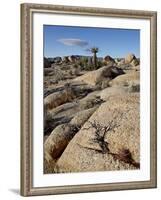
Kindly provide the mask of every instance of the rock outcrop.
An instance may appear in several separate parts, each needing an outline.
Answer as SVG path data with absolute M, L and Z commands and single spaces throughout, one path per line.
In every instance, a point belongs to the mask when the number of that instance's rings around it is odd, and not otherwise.
M 74 63 L 77 61 L 77 57 L 73 55 L 69 56 L 68 57 L 69 62 Z
M 50 110 L 56 107 L 57 107 L 62 104 L 68 102 L 72 101 L 75 97 L 71 88 L 72 87 L 65 87 L 63 91 L 59 91 L 51 94 L 47 96 L 44 100 L 44 106 L 46 110 Z
M 140 73 L 135 71 L 134 72 L 122 75 L 121 75 L 110 81 L 109 85 L 112 86 L 126 86 L 126 87 L 131 85 L 137 81 L 140 81 Z
M 62 62 L 62 58 L 59 56 L 57 57 L 55 57 L 53 61 L 54 63 L 59 64 Z
M 44 57 L 44 68 L 50 68 L 51 66 L 51 64 L 48 59 Z
M 50 67 L 46 67 L 45 69 L 44 67 L 44 74 L 45 76 L 50 75 L 53 71 L 54 70 Z
M 70 62 L 68 56 L 64 56 L 63 58 L 62 56 L 62 62 L 66 63 Z
M 72 119 L 75 121 L 76 120 L 78 121 L 78 118 L 81 122 L 83 119 L 81 120 L 82 116 L 83 117 L 85 121 L 86 117 L 85 115 L 87 115 L 88 116 L 92 111 L 98 108 L 99 105 L 103 102 L 97 94 L 97 92 L 94 92 L 79 100 L 77 100 L 73 102 L 65 103 L 50 110 L 44 109 L 47 110 L 46 115 L 44 122 L 44 134 L 46 135 L 50 134 L 50 132 L 60 124 L 69 123 Z M 75 119 L 72 118 L 77 118 Z M 92 110 L 90 110 L 91 108 Z
M 75 79 L 75 81 L 84 81 L 82 82 L 86 83 L 90 85 L 96 85 L 100 83 L 103 83 L 101 82 L 108 79 L 106 78 L 110 78 L 111 79 L 118 76 L 122 74 L 124 74 L 123 70 L 117 67 L 109 65 L 110 66 L 105 66 L 100 68 L 96 70 L 91 72 L 87 72 L 87 73 Z
M 70 123 L 67 123 L 59 125 L 55 128 L 47 139 L 46 139 L 44 147 L 45 149 L 45 158 L 48 163 L 54 159 L 57 159 L 62 153 L 68 144 L 75 134 L 83 125 L 94 112 L 97 108 L 96 106 L 95 108 L 93 108 L 78 112 L 73 118 Z
M 104 57 L 103 62 L 107 65 L 111 63 L 115 63 L 115 60 L 110 56 L 108 55 Z
M 124 94 L 122 95 L 116 95 L 109 98 L 107 102 L 103 103 L 100 107 L 89 119 L 84 125 L 81 129 L 74 137 L 65 150 L 61 156 L 57 163 L 57 168 L 65 172 L 99 171 L 127 169 L 135 169 L 138 165 L 133 163 L 138 163 L 140 159 L 140 149 L 139 142 L 140 138 L 139 121 L 139 94 Z M 96 129 L 91 124 L 92 122 L 96 124 L 97 127 L 101 126 L 102 132 L 107 126 L 107 130 L 104 140 L 100 141 L 96 134 Z M 133 162 L 129 161 L 119 160 L 120 156 L 119 152 L 124 149 L 129 151 L 132 157 Z M 103 150 L 103 144 L 107 146 L 106 153 Z M 101 130 L 98 134 L 102 135 Z
M 137 59 L 134 54 L 128 54 L 125 58 L 125 64 L 129 64 L 129 62 L 132 66 L 136 66 L 139 65 L 139 61 Z
M 127 93 L 128 91 L 129 90 L 125 87 L 109 87 L 105 89 L 100 92 L 100 98 L 105 101 L 106 101 L 112 96 L 121 95 L 122 93 L 122 95 Z
M 71 129 L 75 128 L 67 124 L 63 124 L 58 126 L 52 131 L 52 132 L 48 138 L 46 140 L 44 145 L 45 155 L 45 159 L 49 162 L 50 160 L 58 158 L 61 154 L 67 145 L 70 140 L 71 140 L 74 135 L 74 131 Z

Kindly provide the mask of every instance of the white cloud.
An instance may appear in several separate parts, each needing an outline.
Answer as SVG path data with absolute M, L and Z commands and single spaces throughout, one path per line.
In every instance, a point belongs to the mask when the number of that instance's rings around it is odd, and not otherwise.
M 65 45 L 70 46 L 78 46 L 83 47 L 89 44 L 88 43 L 88 42 L 84 40 L 73 38 L 62 38 L 58 40 L 60 42 Z

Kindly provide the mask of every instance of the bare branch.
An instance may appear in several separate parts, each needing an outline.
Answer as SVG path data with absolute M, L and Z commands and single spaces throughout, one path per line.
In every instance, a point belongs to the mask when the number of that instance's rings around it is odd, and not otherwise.
M 107 126 L 104 126 L 94 120 L 93 122 L 89 121 L 88 124 L 89 122 L 90 126 L 86 128 L 83 129 L 86 130 L 90 130 L 88 129 L 93 128 L 95 129 L 94 136 L 95 134 L 95 138 L 91 139 L 92 141 L 93 142 L 98 143 L 101 149 L 102 149 L 102 153 L 106 153 L 109 152 L 108 144 L 109 143 L 105 141 L 105 137 L 107 132 L 115 128 L 116 127 L 117 127 L 119 126 L 115 124 L 113 120 L 109 122 Z
M 118 154 L 112 153 L 108 147 L 109 143 L 105 141 L 105 139 L 106 133 L 107 133 L 112 130 L 114 131 L 114 129 L 119 127 L 121 125 L 116 124 L 115 121 L 116 121 L 115 118 L 119 116 L 117 115 L 114 119 L 109 122 L 107 126 L 104 126 L 99 123 L 95 122 L 97 121 L 90 122 L 92 121 L 87 122 L 91 125 L 87 128 L 84 128 L 84 130 L 89 130 L 90 128 L 94 128 L 95 130 L 94 135 L 95 133 L 95 138 L 92 138 L 91 141 L 98 144 L 100 146 L 101 150 L 98 150 L 91 147 L 83 147 L 90 150 L 94 150 L 100 153 L 101 152 L 103 154 L 107 153 L 113 156 L 114 159 L 117 160 L 130 164 L 137 168 L 140 168 L 140 163 L 134 162 L 136 161 L 132 158 L 131 151 L 130 153 L 129 149 L 121 149 L 119 153 Z M 123 114 L 121 112 L 120 117 L 121 118 Z

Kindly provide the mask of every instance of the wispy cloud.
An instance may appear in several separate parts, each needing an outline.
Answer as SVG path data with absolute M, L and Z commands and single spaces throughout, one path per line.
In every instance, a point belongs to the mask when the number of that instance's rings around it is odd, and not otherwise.
M 70 46 L 78 46 L 83 47 L 89 44 L 88 43 L 88 42 L 84 40 L 73 38 L 62 38 L 58 40 L 60 42 L 65 45 Z

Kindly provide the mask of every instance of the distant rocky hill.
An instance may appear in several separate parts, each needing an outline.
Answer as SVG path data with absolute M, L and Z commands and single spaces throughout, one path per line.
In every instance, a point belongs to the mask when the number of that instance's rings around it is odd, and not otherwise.
M 64 62 L 75 62 L 81 60 L 83 58 L 88 60 L 93 58 L 91 57 L 93 56 L 78 55 L 68 55 L 70 56 L 66 56 L 60 57 L 61 56 L 53 57 L 44 57 L 44 67 L 46 68 L 50 66 L 47 64 L 47 62 L 51 64 L 50 65 L 54 63 L 57 64 Z M 101 57 L 96 58 L 99 60 L 97 61 L 101 61 L 104 59 Z
M 80 59 L 85 59 L 89 60 L 92 59 L 92 56 L 80 55 L 70 55 L 61 57 L 60 56 L 54 57 L 44 57 L 44 67 L 47 68 L 51 66 L 51 64 L 56 63 L 54 64 L 59 64 L 59 63 L 61 64 L 63 62 L 76 62 L 82 60 Z M 122 64 L 125 60 L 125 63 L 129 63 L 129 59 L 138 59 L 136 60 L 140 61 L 140 59 L 135 57 L 135 55 L 134 54 L 130 54 L 127 56 L 131 55 L 133 57 L 131 58 L 128 57 L 124 58 L 112 58 L 111 56 L 107 55 L 104 57 L 97 57 L 98 61 L 106 61 L 104 62 L 115 61 L 117 63 L 121 62 Z

